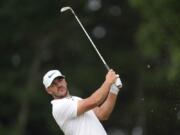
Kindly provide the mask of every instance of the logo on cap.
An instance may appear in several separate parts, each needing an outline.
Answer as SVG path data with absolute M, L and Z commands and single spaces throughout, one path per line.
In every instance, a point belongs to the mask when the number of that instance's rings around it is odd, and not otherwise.
M 55 74 L 55 72 L 54 72 L 52 73 L 47 77 L 50 78 L 54 75 L 52 74 Z

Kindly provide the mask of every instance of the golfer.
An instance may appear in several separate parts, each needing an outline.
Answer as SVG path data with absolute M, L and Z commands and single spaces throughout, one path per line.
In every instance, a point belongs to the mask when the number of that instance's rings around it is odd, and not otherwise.
M 65 81 L 65 76 L 58 70 L 51 70 L 46 73 L 43 78 L 43 83 L 48 94 L 49 94 L 54 98 L 51 102 L 52 106 L 52 114 L 55 120 L 65 135 L 108 135 L 100 122 L 100 121 L 107 120 L 112 112 L 113 108 L 114 108 L 117 97 L 119 90 L 114 84 L 116 80 L 119 76 L 111 68 L 106 75 L 105 80 L 102 84 L 93 94 L 88 97 L 84 99 L 74 96 L 70 95 L 66 80 Z

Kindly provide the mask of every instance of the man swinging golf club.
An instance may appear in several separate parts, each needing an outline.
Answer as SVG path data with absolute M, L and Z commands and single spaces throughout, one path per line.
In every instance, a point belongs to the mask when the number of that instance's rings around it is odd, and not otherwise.
M 112 112 L 116 101 L 119 90 L 122 86 L 122 83 L 120 79 L 118 74 L 117 74 L 111 69 L 109 67 L 92 40 L 80 21 L 74 11 L 71 7 L 63 7 L 60 12 L 70 11 L 74 16 L 88 38 L 91 44 L 95 50 L 101 60 L 108 71 L 106 75 L 105 80 L 102 84 L 93 94 L 88 97 L 84 99 L 75 96 L 71 96 L 68 89 L 66 79 L 65 81 L 65 76 L 61 74 L 60 70 L 51 70 L 44 75 L 43 79 L 43 83 L 48 94 L 49 94 L 55 99 L 51 101 L 52 105 L 52 112 L 53 116 L 57 123 L 64 133 L 66 135 L 107 135 L 106 131 L 101 124 L 100 121 L 107 120 Z
M 67 81 L 66 83 L 65 76 L 58 70 L 51 70 L 46 73 L 43 78 L 43 83 L 48 94 L 49 94 L 54 98 L 51 102 L 52 106 L 52 113 L 55 120 L 65 135 L 108 135 L 100 122 L 100 121 L 107 120 L 112 112 L 115 105 L 119 89 L 116 87 L 115 82 L 119 77 L 120 76 L 114 72 L 111 68 L 107 73 L 105 77 L 105 80 L 99 88 L 92 94 L 88 97 L 83 99 L 79 97 L 75 96 L 72 96 L 69 91 Z

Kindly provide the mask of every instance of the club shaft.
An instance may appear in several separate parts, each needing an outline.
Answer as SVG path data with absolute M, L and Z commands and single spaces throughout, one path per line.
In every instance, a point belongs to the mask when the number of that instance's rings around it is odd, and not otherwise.
M 62 12 L 69 10 L 72 12 L 76 19 L 79 24 L 88 38 L 91 43 L 91 44 L 95 50 L 102 61 L 104 65 L 107 70 L 110 70 L 110 67 L 109 67 L 104 59 L 98 50 L 96 46 L 92 40 L 87 32 L 82 24 L 79 19 L 76 15 L 72 8 L 70 7 L 64 7 L 61 9 L 61 13 Z M 117 78 L 116 83 L 115 81 L 115 85 L 119 88 L 122 88 L 122 83 L 120 78 Z
M 87 32 L 82 24 L 79 19 L 74 12 L 73 10 L 72 14 L 73 13 L 77 21 L 80 25 L 86 35 L 91 43 L 93 47 L 102 61 L 104 65 L 107 70 L 110 70 L 110 68 L 102 56 L 98 50 L 96 46 L 92 40 Z

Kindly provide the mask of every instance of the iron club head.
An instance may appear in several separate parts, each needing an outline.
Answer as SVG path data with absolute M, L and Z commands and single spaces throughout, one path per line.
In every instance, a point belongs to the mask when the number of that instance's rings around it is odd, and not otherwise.
M 62 7 L 60 11 L 60 12 L 64 12 L 68 10 L 69 10 L 73 13 L 74 12 L 72 8 L 67 6 L 68 7 Z

